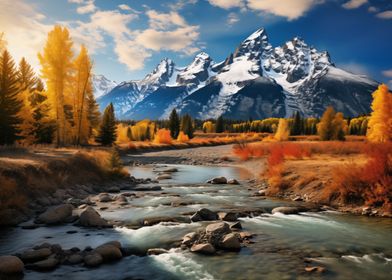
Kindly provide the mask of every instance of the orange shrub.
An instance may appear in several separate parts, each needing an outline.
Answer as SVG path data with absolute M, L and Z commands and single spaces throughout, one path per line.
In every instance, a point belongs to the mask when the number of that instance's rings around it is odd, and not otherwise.
M 156 134 L 154 139 L 154 143 L 161 144 L 170 144 L 172 143 L 172 139 L 170 134 L 170 130 L 164 129 L 159 129 Z
M 189 136 L 182 131 L 181 130 L 177 138 L 177 141 L 182 143 L 190 141 L 189 140 Z
M 359 205 L 366 205 L 374 207 L 380 207 L 391 212 L 392 208 L 392 143 L 385 143 L 383 144 L 367 144 L 363 151 L 369 156 L 367 163 L 361 166 L 357 165 L 352 165 L 338 168 L 333 171 L 333 180 L 331 184 L 327 186 L 324 192 L 325 197 L 331 201 L 338 200 L 348 203 Z

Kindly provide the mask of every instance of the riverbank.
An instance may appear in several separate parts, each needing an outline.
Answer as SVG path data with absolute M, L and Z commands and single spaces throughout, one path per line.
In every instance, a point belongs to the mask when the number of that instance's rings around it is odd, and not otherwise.
M 16 149 L 12 148 L 8 150 L 2 149 L 0 156 L 0 179 L 1 183 L 0 198 L 0 226 L 16 225 L 29 219 L 39 213 L 44 211 L 47 207 L 60 204 L 67 200 L 78 199 L 83 199 L 91 194 L 109 190 L 115 187 L 124 188 L 134 186 L 137 182 L 122 170 L 116 170 L 111 167 L 109 161 L 111 155 L 110 151 L 100 150 L 56 149 L 51 148 L 23 149 Z
M 267 154 L 259 158 L 253 158 L 243 161 L 233 154 L 233 144 L 214 147 L 201 147 L 177 150 L 170 150 L 140 153 L 134 154 L 130 153 L 123 156 L 124 161 L 129 165 L 170 164 L 180 164 L 210 166 L 234 166 L 242 169 L 251 175 L 252 185 L 259 189 L 261 195 L 266 195 L 292 201 L 304 201 L 327 206 L 338 211 L 359 215 L 389 217 L 392 217 L 392 213 L 376 207 L 367 207 L 361 200 L 354 203 L 344 201 L 338 197 L 330 197 L 326 190 L 331 183 L 336 173 L 335 170 L 346 170 L 350 166 L 354 167 L 365 164 L 367 160 L 366 156 L 358 152 L 357 142 L 352 145 L 348 143 L 348 148 L 338 147 L 336 152 L 323 153 L 297 158 L 294 156 L 288 157 L 285 161 L 279 174 L 279 185 L 283 186 L 278 190 L 268 183 L 268 177 L 266 173 L 268 169 L 267 158 Z

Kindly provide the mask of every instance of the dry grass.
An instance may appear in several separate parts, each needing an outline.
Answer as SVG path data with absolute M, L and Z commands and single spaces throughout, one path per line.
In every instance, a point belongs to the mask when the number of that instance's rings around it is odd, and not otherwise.
M 53 150 L 51 155 L 34 157 L 35 153 L 19 153 L 16 158 L 11 160 L 6 156 L 0 156 L 0 211 L 8 208 L 15 209 L 23 209 L 27 207 L 27 202 L 36 198 L 43 197 L 56 191 L 57 189 L 72 185 L 103 181 L 115 177 L 120 177 L 129 175 L 122 169 L 116 169 L 111 166 L 110 158 L 111 156 L 110 152 L 102 150 L 74 151 L 71 155 L 61 156 L 62 152 L 54 156 L 57 152 Z

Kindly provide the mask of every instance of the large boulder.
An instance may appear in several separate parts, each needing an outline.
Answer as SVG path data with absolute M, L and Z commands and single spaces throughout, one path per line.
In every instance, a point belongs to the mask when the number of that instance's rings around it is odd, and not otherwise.
M 52 253 L 51 249 L 49 248 L 42 248 L 34 250 L 30 250 L 23 252 L 20 256 L 20 257 L 23 261 L 24 262 L 34 262 L 42 260 L 48 258 Z
M 240 239 L 237 233 L 230 233 L 223 236 L 219 244 L 219 247 L 225 250 L 240 250 L 241 246 L 240 243 Z
M 122 254 L 121 251 L 116 245 L 107 243 L 108 244 L 104 244 L 98 247 L 94 250 L 95 252 L 102 256 L 102 257 L 105 262 L 117 260 L 122 258 Z
M 17 274 L 21 274 L 23 273 L 24 265 L 22 261 L 17 257 L 15 256 L 11 256 L 5 255 L 7 256 L 0 256 L 0 279 L 2 279 L 1 276 L 2 274 L 6 275 Z
M 204 243 L 200 244 L 195 244 L 190 248 L 191 252 L 193 252 L 203 254 L 210 255 L 215 253 L 215 248 L 209 243 Z
M 158 180 L 165 180 L 172 179 L 172 176 L 169 174 L 163 174 L 158 176 L 157 175 L 156 180 L 160 181 Z
M 227 178 L 223 177 L 217 177 L 213 178 L 207 181 L 207 183 L 214 184 L 227 184 Z
M 292 214 L 298 214 L 300 210 L 299 208 L 295 207 L 277 207 L 272 210 L 272 214 L 278 213 L 287 214 L 285 215 Z
M 219 217 L 218 217 L 217 213 L 214 212 L 206 208 L 201 208 L 203 209 L 199 209 L 193 216 L 192 214 L 191 220 L 192 222 L 205 221 L 209 221 L 218 220 Z
M 209 235 L 213 235 L 215 236 L 219 235 L 223 235 L 231 232 L 229 224 L 228 224 L 224 222 L 217 222 L 219 223 L 214 223 L 207 226 L 206 229 L 206 234 Z
M 80 214 L 79 221 L 79 225 L 87 227 L 108 227 L 109 225 L 107 221 L 101 217 L 99 213 L 93 208 L 92 207 L 88 207 Z
M 229 179 L 227 182 L 227 184 L 235 185 L 239 185 L 239 184 L 238 180 L 234 179 Z
M 103 260 L 102 256 L 96 252 L 93 252 L 86 255 L 83 260 L 86 266 L 89 267 L 96 267 L 102 264 Z
M 38 216 L 37 221 L 38 223 L 42 223 L 50 225 L 57 224 L 59 224 L 67 222 L 72 216 L 72 212 L 74 208 L 71 204 L 64 204 L 60 205 L 51 207 L 45 211 L 45 212 Z

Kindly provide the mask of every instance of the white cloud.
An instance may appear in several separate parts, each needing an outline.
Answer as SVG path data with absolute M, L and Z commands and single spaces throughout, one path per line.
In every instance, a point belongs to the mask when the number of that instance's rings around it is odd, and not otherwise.
M 129 6 L 130 5 L 125 4 L 122 4 L 118 5 L 118 8 L 124 11 L 130 11 L 136 14 L 140 14 L 141 12 L 134 9 Z
M 363 5 L 369 2 L 367 1 L 369 0 L 351 0 L 347 2 L 342 5 L 345 9 L 354 9 L 358 8 Z
M 386 70 L 381 73 L 386 77 L 391 78 L 392 78 L 392 69 L 388 70 Z
M 238 15 L 236 13 L 232 12 L 230 13 L 229 14 L 227 20 L 227 24 L 230 26 L 234 25 L 236 23 L 240 20 Z
M 289 20 L 293 20 L 298 18 L 304 15 L 308 11 L 316 5 L 324 2 L 324 0 L 295 0 L 297 1 L 289 0 L 282 0 L 278 1 L 274 0 L 247 0 L 248 8 L 258 11 L 260 11 L 287 18 Z
M 366 66 L 355 62 L 347 62 L 349 63 L 340 64 L 339 66 L 343 69 L 348 71 L 354 74 L 362 75 L 371 76 L 370 72 Z
M 368 8 L 368 12 L 373 13 L 380 11 L 379 10 L 377 7 L 371 6 Z
M 39 69 L 37 54 L 42 48 L 45 42 L 47 33 L 52 27 L 41 22 L 46 17 L 38 12 L 33 5 L 27 4 L 21 0 L 16 0 L 12 1 L 0 1 L 0 32 L 4 30 L 7 44 L 9 50 L 17 62 L 23 57 L 26 57 L 37 72 Z
M 224 9 L 239 8 L 243 7 L 244 5 L 244 1 L 242 0 L 208 0 L 210 4 Z
M 175 3 L 171 4 L 168 5 L 171 10 L 177 11 L 183 8 L 187 5 L 193 5 L 197 3 L 199 1 L 197 0 L 179 0 Z
M 149 18 L 149 23 L 151 28 L 156 29 L 166 29 L 170 28 L 174 26 L 179 26 L 183 27 L 187 25 L 185 19 L 180 15 L 176 12 L 172 11 L 169 13 L 160 13 L 154 10 L 150 10 L 146 13 Z
M 197 48 L 194 47 L 195 41 L 199 38 L 198 26 L 187 26 L 185 27 L 180 27 L 172 31 L 161 31 L 152 29 L 148 29 L 143 31 L 135 37 L 135 41 L 139 43 L 147 48 L 155 51 L 166 50 L 181 52 L 185 54 L 193 54 Z
M 77 8 L 77 13 L 81 14 L 85 14 L 94 12 L 97 9 L 94 3 L 94 0 L 90 0 L 92 1 L 86 1 L 86 2 L 82 4 L 84 5 Z
M 379 13 L 376 15 L 378 18 L 385 19 L 392 19 L 392 10 L 387 10 L 389 11 L 386 11 Z

